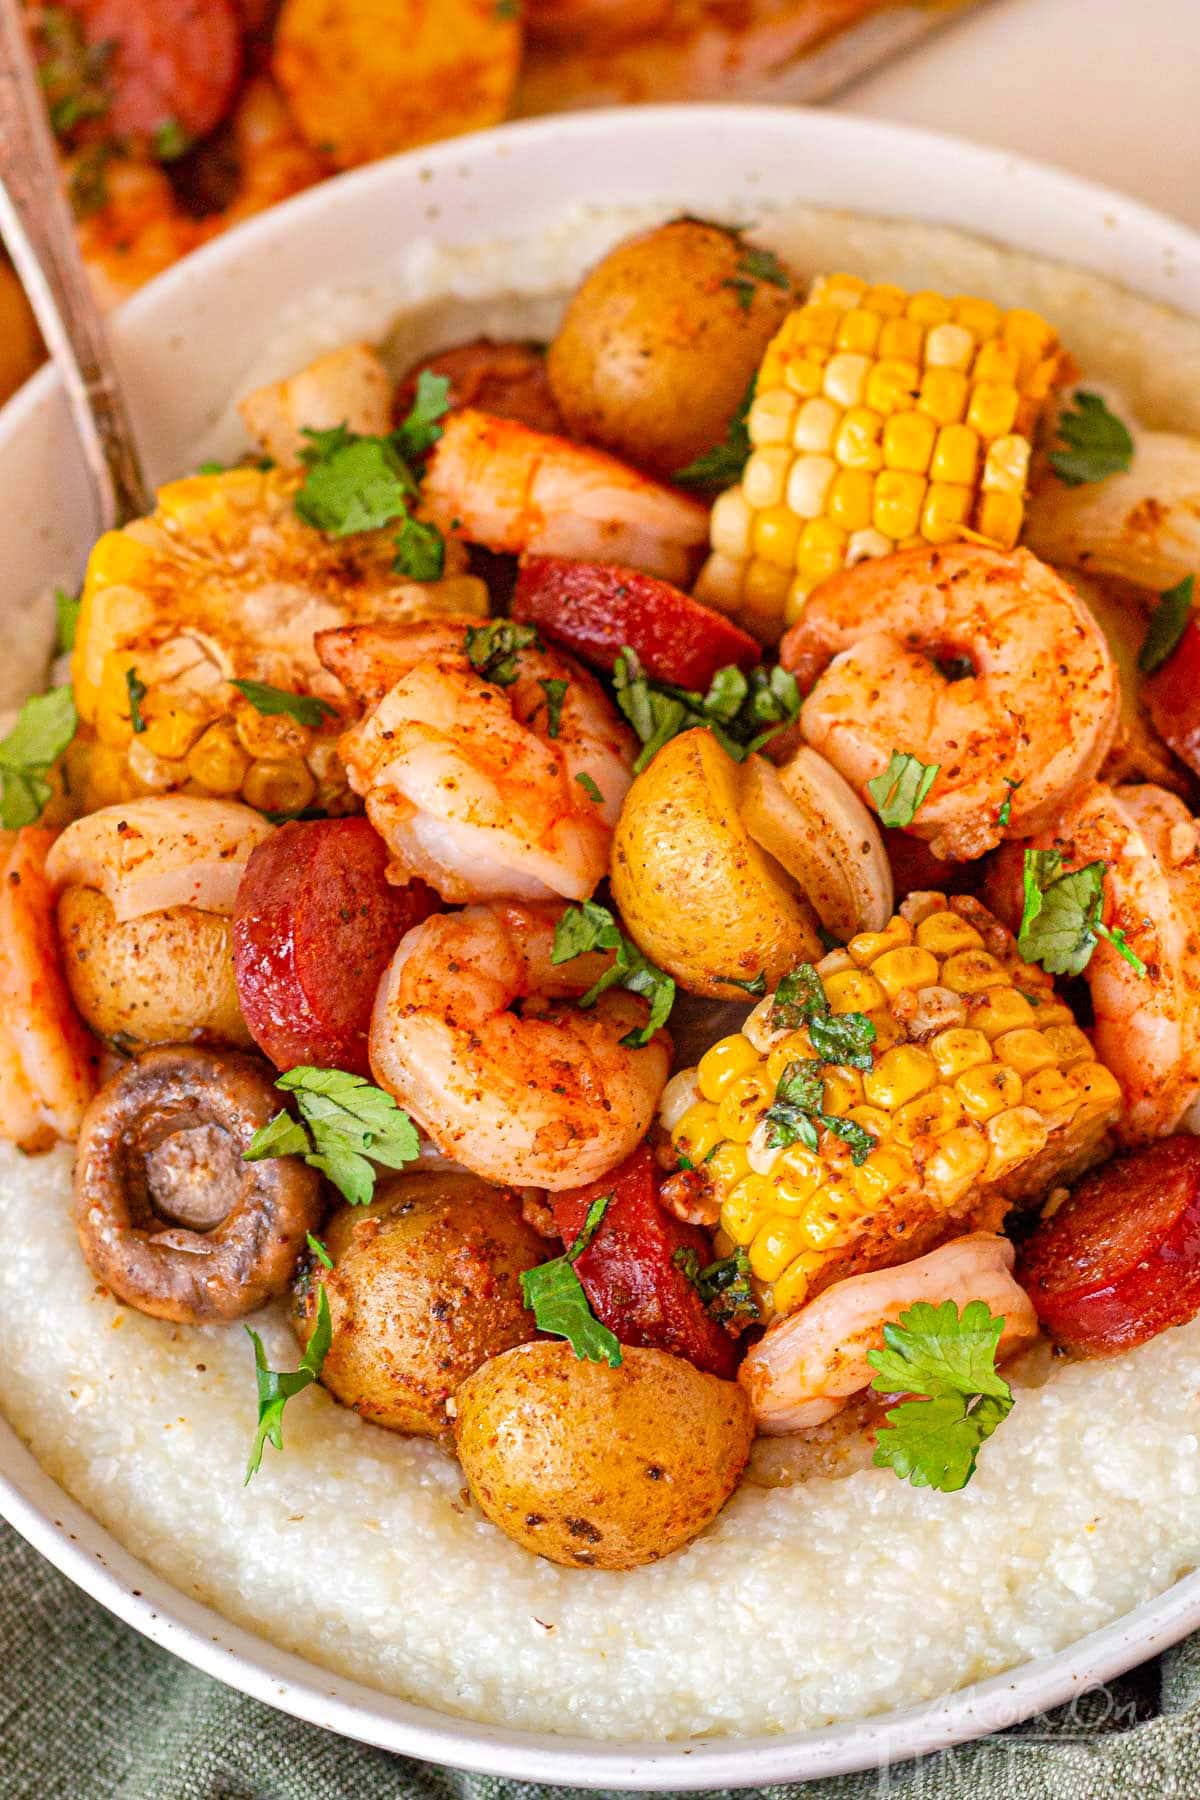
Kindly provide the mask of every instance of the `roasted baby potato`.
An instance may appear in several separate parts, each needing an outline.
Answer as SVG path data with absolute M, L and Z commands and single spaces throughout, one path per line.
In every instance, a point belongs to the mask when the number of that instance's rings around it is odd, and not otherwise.
M 446 1401 L 482 1363 L 535 1336 L 534 1316 L 523 1304 L 519 1275 L 547 1258 L 547 1244 L 524 1222 L 515 1195 L 462 1172 L 407 1174 L 381 1184 L 370 1206 L 344 1206 L 332 1217 L 323 1236 L 334 1269 L 315 1263 L 300 1283 L 293 1323 L 305 1343 L 315 1324 L 318 1289 L 323 1283 L 329 1302 L 333 1338 L 322 1369 L 321 1382 L 341 1401 L 373 1423 L 412 1435 L 449 1437 Z
M 484 1365 L 460 1388 L 456 1400 L 456 1447 L 472 1492 L 483 1512 L 520 1545 L 559 1564 L 619 1570 L 657 1561 L 688 1542 L 714 1518 L 734 1490 L 746 1464 L 754 1434 L 749 1408 L 741 1389 L 660 1350 L 624 1347 L 619 1368 L 578 1360 L 569 1343 L 537 1341 L 514 1349 Z
M 751 980 L 764 970 L 769 987 L 799 962 L 814 960 L 822 954 L 813 910 L 777 862 L 752 839 L 739 811 L 739 768 L 710 732 L 699 727 L 670 740 L 635 781 L 626 798 L 613 841 L 611 888 L 628 930 L 644 953 L 691 992 L 728 1000 L 736 994 L 731 982 Z
M 7 264 L 0 262 L 0 405 L 30 376 L 42 358 L 42 347 L 31 309 L 16 275 Z
M 594 443 L 667 479 L 724 438 L 771 337 L 789 309 L 791 291 L 781 270 L 729 229 L 683 218 L 617 245 L 586 277 L 574 295 L 548 353 L 549 382 L 570 434 Z M 754 274 L 769 267 L 773 279 Z
M 494 124 L 506 115 L 516 80 L 523 43 L 518 8 L 497 6 L 496 0 L 285 0 L 275 30 L 273 71 L 302 135 L 313 148 L 343 169 L 423 143 Z
M 228 917 L 181 905 L 117 923 L 109 900 L 96 889 L 74 884 L 63 889 L 58 901 L 58 923 L 67 982 L 79 1013 L 96 1033 L 133 1050 L 164 1043 L 203 1042 L 253 1047 L 237 998 L 232 957 L 231 922 Z

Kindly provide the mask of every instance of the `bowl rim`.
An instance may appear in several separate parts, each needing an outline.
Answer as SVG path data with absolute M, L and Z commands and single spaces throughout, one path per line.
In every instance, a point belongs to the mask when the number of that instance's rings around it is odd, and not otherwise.
M 0 1417 L 0 1515 L 76 1585 L 146 1637 L 241 1692 L 353 1739 L 413 1757 L 481 1773 L 581 1787 L 652 1790 L 755 1786 L 879 1767 L 1000 1730 L 1114 1677 L 1200 1626 L 1200 1573 L 1185 1576 L 1163 1593 L 1064 1649 L 919 1705 L 808 1731 L 767 1736 L 644 1743 L 557 1736 L 477 1723 L 399 1699 L 303 1660 L 189 1597 L 130 1553 L 48 1475 Z M 419 149 L 334 178 L 235 228 L 164 273 L 118 310 L 121 339 L 135 338 L 140 323 L 239 258 L 248 260 L 313 217 L 335 214 L 344 194 L 380 195 L 415 169 L 441 170 L 550 146 L 586 167 L 586 154 L 618 136 L 643 136 L 650 153 L 694 132 L 786 133 L 801 151 L 817 146 L 898 157 L 911 169 L 958 167 L 960 189 L 974 183 L 982 193 L 1011 183 L 1028 218 L 1070 218 L 1074 211 L 1109 222 L 1163 262 L 1149 269 L 1151 294 L 1200 314 L 1200 235 L 1144 205 L 1087 180 L 1013 154 L 919 128 L 815 109 L 713 104 L 600 109 L 515 123 Z M 0 444 L 15 437 L 61 386 L 50 367 L 40 370 L 0 412 Z M 1102 272 L 1105 259 L 1068 255 L 1063 260 Z M 924 199 L 907 217 L 944 220 Z M 980 201 L 976 223 L 959 227 L 987 237 Z

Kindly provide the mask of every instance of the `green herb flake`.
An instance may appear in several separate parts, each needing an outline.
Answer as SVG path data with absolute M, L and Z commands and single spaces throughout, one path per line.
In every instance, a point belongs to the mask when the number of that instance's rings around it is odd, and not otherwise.
M 0 827 L 11 831 L 37 822 L 52 794 L 47 772 L 71 743 L 79 723 L 70 687 L 65 685 L 26 700 L 9 732 L 0 742 Z
M 674 481 L 681 486 L 710 490 L 724 489 L 739 482 L 752 448 L 747 425 L 748 414 L 755 394 L 756 378 L 752 378 L 740 405 L 730 422 L 725 439 L 719 444 L 704 452 L 675 474 Z
M 441 531 L 435 524 L 409 516 L 404 519 L 395 540 L 396 552 L 392 566 L 394 572 L 414 581 L 436 581 L 443 576 L 445 564 L 445 542 Z
M 541 643 L 535 628 L 505 619 L 499 619 L 480 626 L 467 626 L 463 647 L 472 669 L 485 680 L 499 686 L 511 686 L 518 679 L 520 654 L 527 649 L 541 649 Z
M 1189 621 L 1193 603 L 1194 577 L 1189 575 L 1173 587 L 1161 593 L 1138 656 L 1138 667 L 1143 674 L 1150 675 L 1168 661 L 1177 648 Z
M 45 55 L 39 60 L 38 77 L 46 99 L 52 128 L 60 138 L 68 139 L 78 125 L 106 114 L 111 104 L 108 80 L 116 47 L 114 40 L 105 39 L 90 45 L 85 40 L 80 22 L 67 7 L 51 6 L 40 9 L 36 15 L 38 32 Z
M 386 438 L 353 436 L 340 426 L 327 431 L 304 431 L 310 446 L 304 457 L 308 473 L 294 500 L 295 511 L 307 524 L 336 538 L 381 528 L 407 517 L 407 503 L 416 491 L 412 475 Z
M 329 719 L 336 719 L 338 715 L 335 706 L 315 696 L 297 694 L 263 683 L 247 679 L 235 679 L 231 683 L 258 713 L 268 716 L 284 715 L 307 727 L 318 729 Z
M 327 1270 L 333 1270 L 334 1263 L 324 1243 L 311 1232 L 306 1232 L 306 1241 L 310 1251 Z
M 402 458 L 412 461 L 425 455 L 443 435 L 441 421 L 450 409 L 450 378 L 424 369 L 418 373 L 414 399 L 408 415 L 392 435 L 396 450 Z
M 73 651 L 82 602 L 78 595 L 73 595 L 61 587 L 55 587 L 54 594 L 56 633 L 56 648 L 59 655 Z
M 332 1325 L 324 1283 L 318 1290 L 317 1313 L 315 1326 L 297 1370 L 293 1372 L 276 1372 L 269 1368 L 262 1340 L 250 1326 L 245 1327 L 254 1347 L 258 1399 L 258 1421 L 256 1434 L 244 1480 L 247 1485 L 260 1467 L 266 1443 L 270 1441 L 279 1452 L 283 1450 L 282 1417 L 287 1400 L 317 1382 L 332 1341 Z
M 799 715 L 800 699 L 794 675 L 778 666 L 768 669 L 761 665 L 747 672 L 731 664 L 716 671 L 705 694 L 657 682 L 647 676 L 635 651 L 627 645 L 618 655 L 612 671 L 617 704 L 644 746 L 634 764 L 634 773 L 640 773 L 669 739 L 696 726 L 710 730 L 727 754 L 738 763 L 744 761 Z
M 791 289 L 791 279 L 781 262 L 769 249 L 746 247 L 736 266 L 735 275 L 722 281 L 722 287 L 733 291 L 738 304 L 743 312 L 750 313 L 760 283 L 765 282 L 787 291 Z
M 591 952 L 615 952 L 614 961 L 594 985 L 577 1002 L 582 1009 L 594 1005 L 600 994 L 616 984 L 649 1000 L 650 1010 L 646 1024 L 639 1030 L 631 1031 L 620 1042 L 627 1047 L 643 1047 L 669 1018 L 677 992 L 673 979 L 647 960 L 634 943 L 621 932 L 612 913 L 597 902 L 587 901 L 566 909 L 557 923 L 551 959 L 556 966 Z
M 135 666 L 126 669 L 125 678 L 129 702 L 131 726 L 134 734 L 141 734 L 147 729 L 141 710 L 141 705 L 148 691 L 147 685 L 139 679 Z
M 74 217 L 81 221 L 93 216 L 107 206 L 110 198 L 107 174 L 107 165 L 114 152 L 112 144 L 105 142 L 89 146 L 75 158 L 68 178 L 67 191 Z
M 672 1261 L 696 1290 L 703 1304 L 719 1323 L 730 1326 L 740 1322 L 751 1323 L 759 1319 L 759 1309 L 753 1291 L 748 1253 L 744 1245 L 738 1245 L 731 1255 L 702 1267 L 697 1252 L 689 1246 L 680 1246 L 673 1254 Z
M 243 1156 L 248 1162 L 294 1153 L 326 1176 L 351 1205 L 368 1205 L 373 1198 L 376 1175 L 373 1163 L 400 1170 L 419 1156 L 416 1128 L 391 1096 L 358 1075 L 301 1065 L 280 1076 L 274 1086 L 295 1096 L 300 1120 L 283 1111 L 256 1132 Z
M 1102 480 L 1113 474 L 1126 471 L 1131 467 L 1134 451 L 1133 439 L 1126 425 L 1110 411 L 1100 395 L 1081 390 L 1072 395 L 1073 407 L 1060 412 L 1057 428 L 1058 442 L 1065 447 L 1052 450 L 1047 459 L 1058 478 L 1067 486 L 1074 487 Z
M 581 786 L 588 797 L 594 804 L 604 805 L 604 796 L 592 777 L 585 772 L 577 772 L 574 778 L 577 783 Z
M 562 709 L 569 683 L 567 678 L 539 678 L 539 684 L 546 696 L 547 722 L 547 736 L 551 739 L 557 739 L 559 735 Z
M 159 161 L 164 163 L 177 161 L 189 151 L 194 141 L 177 119 L 172 117 L 164 120 L 155 128 L 152 139 L 153 156 Z
M 904 828 L 910 825 L 929 792 L 940 769 L 940 764 L 925 765 L 909 753 L 893 751 L 886 772 L 867 782 L 867 789 L 875 803 L 883 826 Z
M 567 1340 L 577 1359 L 608 1363 L 613 1369 L 622 1363 L 621 1347 L 615 1335 L 595 1318 L 574 1266 L 595 1236 L 613 1196 L 599 1196 L 589 1208 L 583 1228 L 565 1254 L 520 1274 L 524 1307 L 533 1312 L 538 1329 Z
M 774 1101 L 763 1116 L 766 1127 L 767 1148 L 785 1148 L 798 1141 L 813 1152 L 819 1148 L 819 1125 L 847 1143 L 854 1164 L 861 1167 L 877 1144 L 877 1139 L 859 1123 L 824 1111 L 824 1062 L 804 1059 L 791 1062 L 785 1068 L 778 1082 Z
M 747 979 L 731 977 L 718 977 L 717 980 L 723 985 L 728 985 L 740 989 L 748 995 L 755 998 L 763 998 L 767 992 L 767 982 L 765 970 L 761 970 L 754 977 Z
M 1147 967 L 1130 947 L 1122 930 L 1108 928 L 1102 921 L 1104 879 L 1108 865 L 1098 860 L 1064 875 L 1060 851 L 1026 850 L 1023 861 L 1023 912 L 1016 945 L 1025 962 L 1039 962 L 1051 974 L 1079 975 L 1085 969 L 1100 938 L 1109 941 L 1140 977 L 1147 977 Z
M 831 1013 L 819 973 L 812 964 L 801 964 L 778 982 L 772 1003 L 770 1021 L 772 1028 L 793 1031 L 807 1027 L 813 1048 L 822 1061 L 865 1071 L 873 1067 L 873 1047 L 877 1034 L 872 1021 L 862 1012 Z
M 1013 795 L 1023 785 L 1023 781 L 1004 777 L 1003 781 L 1009 791 L 997 812 L 996 822 L 999 828 L 1004 829 L 1010 825 Z
M 878 1393 L 916 1395 L 887 1412 L 876 1439 L 874 1465 L 889 1468 L 915 1486 L 950 1492 L 961 1490 L 974 1473 L 979 1448 L 1013 1408 L 1012 1389 L 996 1371 L 995 1360 L 1005 1318 L 992 1315 L 983 1300 L 973 1300 L 960 1311 L 951 1300 L 936 1306 L 919 1301 L 883 1329 L 885 1348 L 867 1352 L 867 1360 L 876 1372 L 872 1387 Z

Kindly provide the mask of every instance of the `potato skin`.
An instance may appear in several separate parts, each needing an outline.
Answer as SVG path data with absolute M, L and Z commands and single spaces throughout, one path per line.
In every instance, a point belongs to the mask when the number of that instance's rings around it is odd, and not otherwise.
M 723 438 L 768 343 L 790 306 L 790 292 L 763 280 L 747 282 L 742 264 L 748 248 L 733 232 L 699 221 L 682 218 L 618 245 L 586 277 L 572 298 L 547 357 L 550 384 L 569 431 L 667 479 Z
M 738 767 L 707 730 L 698 727 L 669 741 L 636 779 L 627 795 L 614 837 L 611 874 L 612 891 L 628 931 L 646 955 L 691 992 L 728 1000 L 736 994 L 728 979 L 750 980 L 763 970 L 770 986 L 797 964 L 822 955 L 813 912 L 773 860 L 750 838 L 738 811 Z
M 403 1175 L 380 1183 L 375 1201 L 367 1207 L 342 1207 L 332 1217 L 322 1237 L 335 1266 L 328 1273 L 318 1262 L 299 1286 L 293 1324 L 305 1344 L 315 1323 L 318 1288 L 323 1282 L 329 1303 L 333 1335 L 320 1380 L 340 1401 L 377 1425 L 412 1435 L 450 1438 L 446 1401 L 479 1365 L 536 1335 L 534 1317 L 523 1305 L 519 1273 L 545 1260 L 552 1248 L 523 1221 L 516 1196 L 465 1173 L 432 1172 Z
M 229 918 L 181 905 L 116 924 L 109 900 L 97 890 L 76 884 L 63 889 L 58 901 L 58 923 L 67 981 L 79 1013 L 97 1034 L 135 1049 L 163 1043 L 204 1042 L 254 1048 L 237 1000 Z
M 747 1463 L 754 1432 L 750 1410 L 737 1384 L 716 1378 L 660 1350 L 624 1347 L 619 1368 L 577 1360 L 568 1342 L 536 1341 L 488 1362 L 460 1388 L 457 1398 L 456 1447 L 472 1493 L 489 1519 L 525 1548 L 563 1565 L 623 1570 L 659 1560 L 690 1541 L 714 1518 L 735 1488 Z

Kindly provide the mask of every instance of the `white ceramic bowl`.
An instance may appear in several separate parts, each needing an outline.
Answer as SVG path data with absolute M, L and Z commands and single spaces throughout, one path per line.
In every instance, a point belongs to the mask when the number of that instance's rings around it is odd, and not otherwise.
M 339 283 L 368 285 L 408 235 L 433 234 L 450 245 L 526 236 L 582 198 L 619 205 L 666 201 L 696 213 L 727 204 L 749 218 L 764 205 L 792 200 L 948 224 L 1116 279 L 1160 301 L 1200 314 L 1200 240 L 1182 227 L 1101 189 L 1008 155 L 917 132 L 822 112 L 704 106 L 553 118 L 444 144 L 334 180 L 214 243 L 135 298 L 112 325 L 151 479 L 177 474 L 262 347 L 280 310 L 335 275 Z M 602 1788 L 699 1789 L 795 1780 L 893 1762 L 1011 1725 L 1118 1674 L 1200 1626 L 1200 1574 L 1066 1650 L 929 1704 L 855 1723 L 789 1736 L 665 1745 L 582 1741 L 475 1725 L 396 1700 L 280 1651 L 194 1602 L 129 1554 L 44 1474 L 8 1427 L 0 1421 L 0 1512 L 72 1580 L 146 1636 L 242 1691 L 317 1724 L 405 1754 L 495 1774 Z M 22 627 L 13 603 L 81 565 L 94 532 L 83 469 L 59 383 L 45 370 L 0 413 L 0 564 L 13 639 Z

